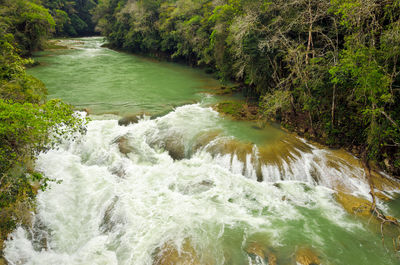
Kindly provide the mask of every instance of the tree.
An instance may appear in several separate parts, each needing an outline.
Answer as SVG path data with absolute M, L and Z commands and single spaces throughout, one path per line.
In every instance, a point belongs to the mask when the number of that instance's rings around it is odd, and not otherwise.
M 6 7 L 0 10 L 0 24 L 4 33 L 11 33 L 14 37 L 19 49 L 25 56 L 33 51 L 41 48 L 44 42 L 54 30 L 55 22 L 47 9 L 40 5 L 28 0 L 2 0 L 2 6 Z
M 38 188 L 45 189 L 49 180 L 34 170 L 33 164 L 38 153 L 44 151 L 58 143 L 64 138 L 73 137 L 74 133 L 84 131 L 86 121 L 74 113 L 72 106 L 63 103 L 59 100 L 46 101 L 45 97 L 47 92 L 43 83 L 25 72 L 25 65 L 31 63 L 33 60 L 21 58 L 21 53 L 25 54 L 39 47 L 52 29 L 54 25 L 53 21 L 47 10 L 40 5 L 27 1 L 20 0 L 16 1 L 0 0 L 2 5 L 9 4 L 0 10 L 4 16 L 0 17 L 0 241 L 5 240 L 8 234 L 19 224 L 28 224 L 29 220 L 27 212 L 33 209 L 35 195 Z M 24 48 L 22 52 L 18 47 Z
M 238 81 L 246 88 L 247 94 L 260 100 L 261 111 L 268 119 L 274 114 L 284 125 L 301 129 L 305 135 L 333 146 L 356 146 L 358 155 L 368 152 L 369 156 L 390 172 L 400 174 L 400 133 L 398 128 L 400 123 L 399 66 L 400 44 L 400 2 L 396 0 L 381 1 L 376 0 L 238 0 L 102 0 L 94 12 L 99 28 L 108 39 L 112 47 L 167 57 L 173 60 L 184 60 L 192 65 L 199 65 L 214 73 L 224 83 L 230 80 Z

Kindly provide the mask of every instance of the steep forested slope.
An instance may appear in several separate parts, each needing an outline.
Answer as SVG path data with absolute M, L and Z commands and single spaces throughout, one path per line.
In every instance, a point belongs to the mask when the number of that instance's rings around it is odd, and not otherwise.
M 287 126 L 299 128 L 305 134 L 319 139 L 332 146 L 345 146 L 369 160 L 377 160 L 382 167 L 395 174 L 400 175 L 400 124 L 399 65 L 398 58 L 400 54 L 400 0 L 381 1 L 377 0 L 174 0 L 101 0 L 94 14 L 98 28 L 108 39 L 112 47 L 137 52 L 167 56 L 176 60 L 184 60 L 192 64 L 212 68 L 223 82 L 233 78 L 251 88 L 250 92 L 259 99 L 262 113 L 266 118 L 275 118 Z
M 39 2 L 26 0 L 0 0 L 0 255 L 2 248 L 3 240 L 7 237 L 8 233 L 14 229 L 17 224 L 29 224 L 30 218 L 29 211 L 33 209 L 35 195 L 38 189 L 45 189 L 48 180 L 34 169 L 35 155 L 55 144 L 60 139 L 78 130 L 82 130 L 83 120 L 74 115 L 72 107 L 58 100 L 46 101 L 46 89 L 43 83 L 25 72 L 25 65 L 31 64 L 32 60 L 21 57 L 29 54 L 33 51 L 40 48 L 54 29 L 55 23 L 48 10 L 42 6 Z M 51 133 L 56 137 L 48 137 Z
M 89 36 L 95 34 L 94 28 L 94 24 L 92 20 L 91 10 L 97 5 L 98 0 L 77 0 L 73 1 L 67 0 L 43 0 L 42 3 L 46 8 L 48 8 L 56 23 L 55 34 L 59 36 Z

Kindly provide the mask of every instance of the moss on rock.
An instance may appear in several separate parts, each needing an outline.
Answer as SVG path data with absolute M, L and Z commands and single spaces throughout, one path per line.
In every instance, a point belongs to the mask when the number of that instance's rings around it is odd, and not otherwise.
M 308 248 L 300 248 L 296 253 L 296 263 L 302 265 L 317 265 L 321 264 L 320 258 L 317 255 L 314 251 Z
M 269 265 L 276 265 L 277 263 L 277 259 L 276 255 L 269 250 L 268 247 L 257 242 L 252 242 L 247 246 L 246 250 L 245 250 L 248 254 L 257 256 L 258 257 L 263 260 L 267 260 L 268 264 Z
M 256 120 L 258 117 L 258 106 L 242 101 L 236 101 L 230 100 L 232 101 L 224 101 L 219 103 L 215 105 L 215 109 L 220 113 L 224 115 L 228 116 L 236 120 Z
M 360 198 L 340 191 L 335 194 L 335 198 L 342 206 L 348 213 L 358 216 L 368 217 L 372 215 L 371 208 L 372 210 L 372 203 L 366 199 Z
M 171 242 L 165 243 L 158 253 L 153 265 L 199 265 L 201 264 L 197 254 L 195 250 L 191 244 L 187 239 L 182 246 L 180 250 Z

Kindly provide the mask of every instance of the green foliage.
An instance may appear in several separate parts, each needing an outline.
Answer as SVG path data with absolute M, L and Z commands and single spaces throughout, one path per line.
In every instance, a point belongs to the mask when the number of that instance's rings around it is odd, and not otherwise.
M 274 118 L 276 117 L 278 112 L 285 112 L 289 110 L 290 108 L 290 100 L 291 94 L 287 91 L 280 90 L 276 90 L 271 93 L 267 93 L 267 94 L 263 96 L 262 100 L 260 102 L 260 106 L 263 112 L 263 115 L 268 118 Z
M 44 190 L 51 180 L 34 171 L 34 163 L 36 155 L 59 143 L 64 139 L 73 137 L 76 132 L 84 132 L 86 121 L 75 114 L 72 107 L 58 100 L 44 101 L 47 92 L 43 83 L 25 72 L 25 65 L 32 63 L 31 59 L 22 59 L 21 54 L 26 55 L 40 47 L 53 29 L 55 24 L 53 19 L 47 9 L 40 5 L 38 1 L 18 0 L 0 0 L 1 8 L 0 15 L 0 244 L 18 224 L 29 225 L 31 212 L 34 208 L 34 199 L 38 189 Z M 62 12 L 57 12 L 63 20 L 66 15 Z
M 43 0 L 42 2 L 44 6 L 48 8 L 56 23 L 56 28 L 55 35 L 60 36 L 87 36 L 95 34 L 95 26 L 92 20 L 92 16 L 91 11 L 97 4 L 97 0 L 79 0 L 81 1 L 73 0 Z
M 17 49 L 11 44 L 14 42 L 14 38 L 12 34 L 8 33 L 1 36 L 0 39 L 0 49 L 2 52 L 0 55 L 0 63 L 1 67 L 0 76 L 0 80 L 10 81 L 19 76 L 24 74 L 24 64 L 28 64 L 28 60 L 22 58 L 16 53 Z
M 247 95 L 259 97 L 261 110 L 266 117 L 280 117 L 283 124 L 292 127 L 306 127 L 312 136 L 334 146 L 359 146 L 359 150 L 369 154 L 367 158 L 375 160 L 392 173 L 400 174 L 397 160 L 400 156 L 400 93 L 399 59 L 400 55 L 400 1 L 358 0 L 231 0 L 222 1 L 200 0 L 102 0 L 93 13 L 98 28 L 109 40 L 111 47 L 129 50 L 133 52 L 168 55 L 173 60 L 183 60 L 192 65 L 206 66 L 224 83 L 232 79 L 247 85 Z M 390 161 L 384 164 L 385 159 Z
M 31 159 L 37 154 L 54 145 L 59 139 L 73 135 L 73 133 L 82 129 L 82 120 L 74 114 L 71 106 L 65 104 L 58 100 L 53 100 L 41 105 L 29 103 L 22 104 L 8 101 L 0 100 L 0 172 L 5 172 L 9 170 L 13 167 L 22 163 L 28 158 Z
M 226 114 L 230 115 L 234 117 L 238 117 L 239 116 L 242 109 L 242 102 L 232 101 L 226 101 L 219 103 L 217 106 L 218 110 L 223 113 Z
M 70 19 L 68 15 L 65 11 L 57 9 L 56 8 L 53 12 L 53 17 L 55 21 L 56 27 L 56 33 L 61 34 L 64 32 L 64 27 L 66 27 L 66 25 L 70 23 Z
M 54 30 L 55 22 L 47 9 L 33 1 L 25 0 L 2 0 L 0 4 L 2 8 L 0 10 L 0 30 L 2 34 L 12 34 L 17 44 L 18 49 L 25 55 L 31 53 L 32 51 L 42 48 L 43 43 Z
M 340 21 L 341 24 L 347 27 L 351 27 L 353 23 L 355 18 L 357 17 L 356 13 L 359 12 L 363 4 L 363 1 L 357 0 L 331 0 L 332 7 L 331 9 L 334 13 L 335 15 L 339 16 L 341 20 Z
M 332 83 L 337 84 L 344 85 L 343 82 L 351 82 L 353 88 L 352 99 L 364 105 L 368 108 L 374 108 L 393 101 L 393 96 L 390 92 L 390 88 L 391 80 L 390 76 L 386 74 L 384 69 L 375 58 L 377 51 L 374 49 L 361 46 L 356 50 L 349 48 L 342 51 L 340 63 L 329 70 L 332 76 Z
M 37 79 L 26 74 L 25 71 L 24 65 L 30 63 L 31 59 L 24 59 L 19 56 L 14 45 L 14 40 L 12 34 L 6 34 L 0 37 L 0 79 L 0 95 L 2 99 L 9 100 L 16 102 L 28 102 L 37 103 L 41 102 L 46 94 L 46 91 L 43 83 Z
M 330 69 L 333 84 L 347 89 L 351 92 L 346 99 L 348 105 L 356 107 L 356 113 L 361 119 L 359 130 L 363 137 L 356 137 L 363 140 L 370 159 L 381 161 L 388 158 L 392 165 L 388 169 L 393 172 L 399 173 L 400 169 L 394 160 L 400 153 L 399 147 L 400 131 L 399 125 L 400 117 L 398 109 L 399 94 L 392 88 L 397 87 L 399 73 L 397 69 L 399 50 L 397 42 L 399 35 L 398 20 L 400 15 L 397 1 L 389 1 L 384 7 L 382 2 L 374 1 L 361 2 L 357 1 L 335 1 L 335 6 L 343 24 L 349 34 L 344 40 L 344 47 L 340 55 L 340 62 Z

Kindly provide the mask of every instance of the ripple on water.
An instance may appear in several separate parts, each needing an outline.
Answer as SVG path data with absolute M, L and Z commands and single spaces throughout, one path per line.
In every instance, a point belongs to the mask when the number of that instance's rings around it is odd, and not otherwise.
M 334 191 L 322 182 L 305 179 L 297 180 L 293 171 L 293 179 L 271 180 L 260 182 L 245 173 L 243 160 L 248 156 L 237 155 L 235 160 L 230 153 L 210 149 L 220 139 L 229 141 L 217 113 L 198 104 L 180 107 L 167 115 L 154 119 L 145 118 L 127 126 L 119 126 L 117 120 L 95 120 L 89 123 L 87 134 L 77 142 L 66 142 L 59 148 L 39 156 L 37 166 L 46 176 L 64 180 L 38 196 L 38 210 L 35 216 L 35 229 L 43 233 L 32 233 L 22 228 L 16 230 L 6 245 L 5 257 L 13 264 L 163 264 L 169 261 L 194 264 L 261 264 L 276 258 L 278 264 L 291 264 L 297 260 L 316 259 L 337 264 L 396 264 L 395 258 L 382 247 L 381 238 L 364 223 L 352 217 L 334 200 Z M 184 159 L 172 159 L 162 142 L 174 135 L 184 145 L 185 155 Z M 327 152 L 315 153 L 316 147 L 300 141 L 289 153 L 296 152 L 282 161 L 303 160 L 303 153 L 320 156 Z M 124 137 L 131 149 L 122 154 L 116 139 Z M 248 246 L 255 243 L 261 245 L 260 251 L 250 250 Z M 261 161 L 279 161 L 269 155 Z M 239 147 L 256 155 L 263 152 Z M 200 146 L 196 140 L 203 137 L 210 140 L 204 140 Z M 45 237 L 46 248 L 38 237 Z M 282 149 L 282 143 L 278 138 L 277 145 Z M 312 251 L 314 255 L 304 256 L 308 251 Z

